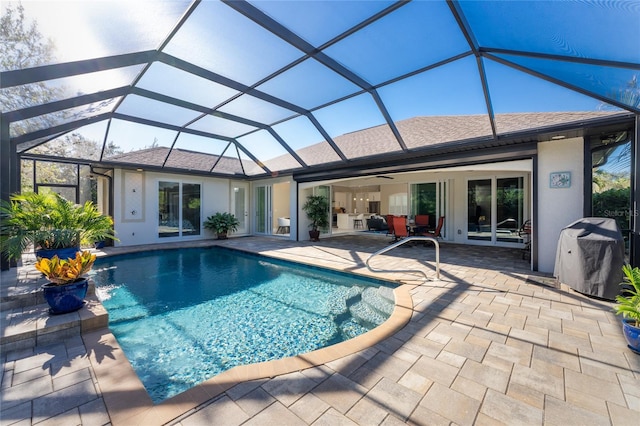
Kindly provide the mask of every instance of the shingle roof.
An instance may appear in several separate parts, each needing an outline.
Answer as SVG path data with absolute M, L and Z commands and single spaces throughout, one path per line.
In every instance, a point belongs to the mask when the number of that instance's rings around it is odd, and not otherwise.
M 490 138 L 492 134 L 489 121 L 485 115 L 467 115 L 465 116 L 421 116 L 397 122 L 396 126 L 409 150 L 419 150 L 445 146 L 453 142 L 459 147 L 458 142 L 485 137 Z M 496 122 L 498 133 L 504 135 L 535 129 L 541 131 L 560 125 L 566 125 L 569 129 L 573 124 L 577 127 L 590 120 L 609 117 L 620 112 L 604 111 L 600 112 L 564 112 L 496 114 Z M 382 125 L 335 137 L 334 141 L 347 157 L 351 159 L 402 152 L 401 148 L 388 126 Z M 166 167 L 208 172 L 218 160 L 219 156 L 178 149 L 173 149 L 166 163 Z M 157 147 L 122 154 L 109 158 L 109 161 L 148 165 L 161 166 L 169 152 L 169 148 Z M 312 160 L 309 164 L 329 164 L 341 160 L 325 140 L 316 144 L 298 150 L 297 154 L 305 161 Z M 228 174 L 243 173 L 238 158 L 224 156 L 215 167 L 214 173 Z M 271 170 L 291 169 L 293 164 L 289 154 L 265 161 L 264 165 Z M 254 162 L 244 162 L 245 170 L 249 175 L 260 174 Z

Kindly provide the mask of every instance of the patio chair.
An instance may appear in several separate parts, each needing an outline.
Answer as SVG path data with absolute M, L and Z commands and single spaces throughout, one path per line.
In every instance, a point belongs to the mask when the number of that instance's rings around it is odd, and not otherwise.
M 278 227 L 276 233 L 277 234 L 281 234 L 279 233 L 285 234 L 290 232 L 290 219 L 284 218 L 285 217 L 282 217 L 278 218 Z
M 524 245 L 522 249 L 521 248 L 522 254 L 522 259 L 530 260 L 531 252 L 531 234 L 532 228 L 530 219 L 527 219 L 522 225 L 518 232 L 518 236 L 523 240 Z
M 417 234 L 424 232 L 428 229 L 429 225 L 429 215 L 423 214 L 419 214 L 415 216 L 415 221 L 414 232 Z
M 428 236 L 438 238 L 442 238 L 441 232 L 444 225 L 445 216 L 440 216 L 438 222 L 436 229 L 432 231 L 427 230 L 427 231 L 420 233 L 421 236 Z
M 409 229 L 406 223 L 405 217 L 393 216 L 393 222 L 394 242 L 409 236 Z
M 395 236 L 394 231 L 393 220 L 394 216 L 392 215 L 386 215 L 386 222 L 388 227 L 386 236 L 387 235 Z

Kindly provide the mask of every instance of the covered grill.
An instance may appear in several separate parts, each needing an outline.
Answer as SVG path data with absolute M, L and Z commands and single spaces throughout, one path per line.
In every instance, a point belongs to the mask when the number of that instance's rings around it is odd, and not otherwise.
M 554 276 L 561 282 L 566 284 L 578 292 L 607 299 L 613 299 L 619 294 L 625 253 L 623 237 L 614 219 L 594 217 L 580 219 L 565 227 L 561 232 L 557 248 Z

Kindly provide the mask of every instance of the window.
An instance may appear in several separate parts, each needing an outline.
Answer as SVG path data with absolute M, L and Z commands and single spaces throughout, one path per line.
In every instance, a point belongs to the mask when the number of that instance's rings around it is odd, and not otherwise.
M 201 190 L 199 184 L 183 184 L 179 182 L 174 182 L 160 181 L 158 193 L 159 201 L 159 228 L 158 235 L 160 238 L 195 235 L 200 235 L 201 213 Z
M 406 193 L 397 193 L 389 196 L 389 214 L 398 216 L 403 215 L 408 215 L 408 207 L 407 198 L 408 198 Z

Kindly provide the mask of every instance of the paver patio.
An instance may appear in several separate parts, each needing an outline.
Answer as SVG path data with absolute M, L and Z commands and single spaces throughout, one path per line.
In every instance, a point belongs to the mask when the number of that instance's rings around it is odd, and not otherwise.
M 229 372 L 153 407 L 117 343 L 106 327 L 30 348 L 6 351 L 2 355 L 3 373 L 0 393 L 1 425 L 105 424 L 252 425 L 422 424 L 493 425 L 637 425 L 640 414 L 640 356 L 628 349 L 610 302 L 585 297 L 564 286 L 556 287 L 553 277 L 530 272 L 516 249 L 441 245 L 441 281 L 425 280 L 417 274 L 373 274 L 363 265 L 371 253 L 389 244 L 382 236 L 346 235 L 313 242 L 292 242 L 284 239 L 252 237 L 194 243 L 199 245 L 218 244 L 262 254 L 388 279 L 402 279 L 402 289 L 410 298 L 398 297 L 396 311 L 406 313 L 406 321 L 388 327 L 395 332 L 371 337 L 372 346 L 349 342 L 321 353 Z M 372 266 L 387 269 L 423 269 L 434 278 L 434 247 L 400 247 L 372 261 Z M 18 288 L 35 289 L 34 278 L 25 266 L 2 274 L 3 297 Z M 11 320 L 30 308 L 2 309 L 3 337 Z M 113 252 L 148 248 L 109 248 Z M 314 360 L 331 359 L 313 367 Z

